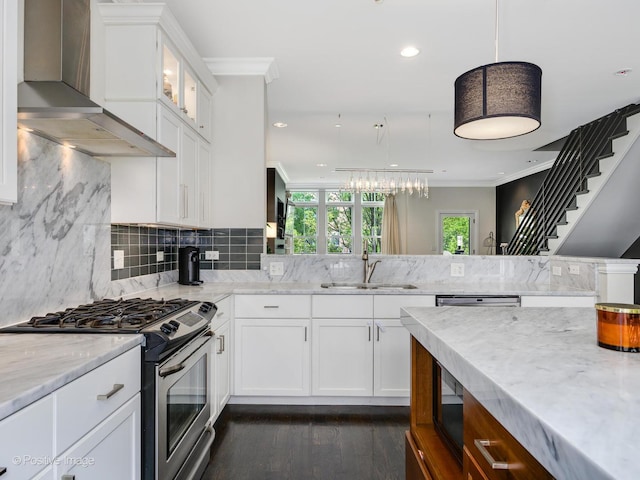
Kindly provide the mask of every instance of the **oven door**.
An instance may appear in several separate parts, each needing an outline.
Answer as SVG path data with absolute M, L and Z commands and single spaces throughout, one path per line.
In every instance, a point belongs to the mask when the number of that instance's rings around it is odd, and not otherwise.
M 188 470 L 197 468 L 191 465 L 208 461 L 209 451 L 214 435 L 213 429 L 209 423 L 210 415 L 210 395 L 209 374 L 211 333 L 207 332 L 202 336 L 198 337 L 160 365 L 156 366 L 156 396 L 157 400 L 156 435 L 156 450 L 157 480 L 174 479 L 181 469 L 179 478 L 190 478 L 196 476 Z M 181 467 L 190 465 L 189 469 Z

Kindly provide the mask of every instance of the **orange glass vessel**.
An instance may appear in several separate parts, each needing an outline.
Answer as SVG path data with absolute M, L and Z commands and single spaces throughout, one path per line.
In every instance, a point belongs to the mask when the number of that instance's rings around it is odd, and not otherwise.
M 597 312 L 597 329 L 598 345 L 602 347 L 614 350 L 626 352 L 640 352 L 640 305 L 632 304 L 606 303 L 600 303 L 595 305 Z

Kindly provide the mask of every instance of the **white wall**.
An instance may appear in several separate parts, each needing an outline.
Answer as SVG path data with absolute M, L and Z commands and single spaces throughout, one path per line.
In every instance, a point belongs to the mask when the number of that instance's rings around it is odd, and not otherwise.
M 420 255 L 429 254 L 438 254 L 438 238 L 437 224 L 439 211 L 477 211 L 478 234 L 476 254 L 487 254 L 488 250 L 484 243 L 491 231 L 495 234 L 495 205 L 496 197 L 494 187 L 430 187 L 428 199 L 407 195 L 397 195 L 398 212 L 401 234 L 402 254 Z
M 265 136 L 266 126 L 265 103 L 265 85 L 263 76 L 221 76 L 217 78 L 219 86 L 214 98 L 213 129 L 213 154 L 214 162 L 212 186 L 213 190 L 213 224 L 215 228 L 264 228 L 266 221 L 266 181 Z

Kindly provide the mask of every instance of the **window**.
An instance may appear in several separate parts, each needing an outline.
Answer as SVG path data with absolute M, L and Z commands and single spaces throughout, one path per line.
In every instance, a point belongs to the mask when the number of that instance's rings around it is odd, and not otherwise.
M 291 196 L 286 224 L 286 233 L 292 236 L 292 253 L 297 254 L 302 254 L 317 253 L 317 236 L 318 214 L 318 196 L 317 192 L 291 192 Z
M 291 191 L 288 206 L 286 229 L 286 237 L 292 239 L 292 253 L 297 254 L 343 254 L 360 253 L 363 240 L 367 242 L 368 252 L 381 253 L 382 217 L 384 205 L 384 194 L 356 194 L 335 190 L 319 190 L 311 191 Z
M 362 239 L 367 242 L 367 250 L 371 253 L 381 253 L 382 222 L 384 206 L 384 195 L 379 193 L 361 193 L 361 200 L 362 228 Z
M 477 212 L 439 212 L 440 247 L 440 251 L 443 252 L 447 251 L 453 254 L 462 254 L 467 255 L 474 254 L 476 249 L 475 245 L 476 233 L 476 218 Z
M 353 253 L 353 197 L 350 192 L 326 191 L 326 223 L 327 253 Z

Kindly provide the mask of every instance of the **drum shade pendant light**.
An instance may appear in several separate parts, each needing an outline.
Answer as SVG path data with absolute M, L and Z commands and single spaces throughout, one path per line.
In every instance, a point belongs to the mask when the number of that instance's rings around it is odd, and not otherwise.
M 455 99 L 454 134 L 459 137 L 469 139 L 502 139 L 527 134 L 539 128 L 541 124 L 541 82 L 542 70 L 535 64 L 524 62 L 498 62 L 498 0 L 496 0 L 495 45 L 495 63 L 478 67 L 459 76 L 455 82 Z

